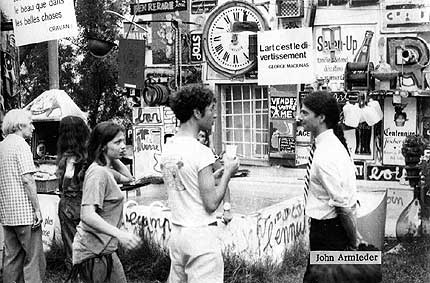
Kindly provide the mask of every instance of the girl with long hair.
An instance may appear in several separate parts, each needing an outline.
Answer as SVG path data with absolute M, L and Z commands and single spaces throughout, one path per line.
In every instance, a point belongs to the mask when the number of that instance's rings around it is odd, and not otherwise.
M 59 132 L 59 137 L 57 143 L 57 175 L 59 178 L 59 187 L 61 195 L 58 210 L 65 257 L 65 263 L 68 270 L 72 268 L 72 245 L 74 236 L 76 232 L 76 227 L 80 220 L 80 209 L 82 197 L 82 186 L 84 177 L 85 167 L 87 156 L 87 144 L 90 132 L 88 127 L 82 118 L 75 116 L 66 116 L 60 121 Z
M 121 243 L 124 248 L 131 249 L 137 247 L 140 243 L 140 238 L 132 233 L 120 230 L 122 224 L 124 197 L 117 183 L 131 182 L 133 178 L 127 167 L 119 160 L 125 153 L 125 129 L 121 126 L 110 121 L 97 124 L 91 134 L 88 146 L 88 168 L 85 175 L 81 208 L 81 218 L 73 244 L 73 266 L 71 278 L 75 280 L 79 276 L 83 282 L 127 282 L 122 265 L 117 255 L 118 244 Z

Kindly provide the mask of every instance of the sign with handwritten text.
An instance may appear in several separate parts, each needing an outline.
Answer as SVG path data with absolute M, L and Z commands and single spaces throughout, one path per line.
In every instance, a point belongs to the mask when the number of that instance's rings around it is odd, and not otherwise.
M 73 37 L 78 35 L 77 25 L 73 0 L 41 0 L 37 1 L 31 0 L 8 0 L 13 3 L 13 22 L 16 44 L 18 46 L 26 45 L 34 43 L 59 39 L 67 37 Z
M 160 162 L 159 161 L 161 155 L 163 142 L 164 138 L 164 130 L 162 126 L 133 126 L 134 140 L 134 150 L 133 154 L 134 158 L 134 177 L 139 178 L 153 176 L 161 176 Z
M 401 178 L 406 176 L 406 172 L 403 166 L 382 166 L 371 165 L 367 166 L 367 179 L 373 181 L 400 181 Z

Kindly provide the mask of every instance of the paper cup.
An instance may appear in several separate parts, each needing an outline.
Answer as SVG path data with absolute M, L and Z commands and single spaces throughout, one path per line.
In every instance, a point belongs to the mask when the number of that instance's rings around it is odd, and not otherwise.
M 237 145 L 233 145 L 229 144 L 230 145 L 226 145 L 225 150 L 225 155 L 231 158 L 232 158 L 236 157 L 237 149 Z

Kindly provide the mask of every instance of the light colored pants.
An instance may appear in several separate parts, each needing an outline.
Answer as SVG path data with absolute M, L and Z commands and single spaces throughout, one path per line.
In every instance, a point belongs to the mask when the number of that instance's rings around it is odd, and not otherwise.
M 219 239 L 216 237 L 217 231 L 217 227 L 213 226 L 190 228 L 172 225 L 172 231 L 169 246 L 169 252 L 171 260 L 170 274 L 167 283 L 222 283 L 224 275 L 224 266 Z
M 42 235 L 41 226 L 35 230 L 31 230 L 31 225 L 25 225 L 23 226 L 3 226 L 4 234 L 3 280 L 4 283 L 17 282 L 15 283 L 27 282 L 38 283 L 44 280 L 46 265 L 45 256 L 43 252 Z

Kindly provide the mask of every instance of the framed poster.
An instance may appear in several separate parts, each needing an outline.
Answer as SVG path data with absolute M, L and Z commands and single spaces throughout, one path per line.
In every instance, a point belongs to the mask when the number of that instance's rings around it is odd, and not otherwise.
M 162 150 L 162 146 L 164 142 L 164 130 L 162 125 L 158 126 L 133 126 L 133 139 L 134 153 L 133 151 L 134 164 L 133 168 L 134 170 L 133 175 L 138 179 L 143 177 L 156 176 L 161 176 L 160 159 Z
M 393 105 L 393 101 L 392 97 L 386 97 L 384 103 L 384 110 L 383 143 L 382 147 L 383 155 L 383 165 L 405 165 L 404 157 L 401 152 L 402 143 L 408 135 L 416 134 L 417 130 L 417 102 L 415 97 L 402 98 L 401 103 L 397 103 Z
M 344 130 L 344 134 L 348 147 L 349 151 L 354 160 L 373 160 L 374 156 L 374 126 L 368 126 L 366 122 L 361 122 L 356 129 Z

